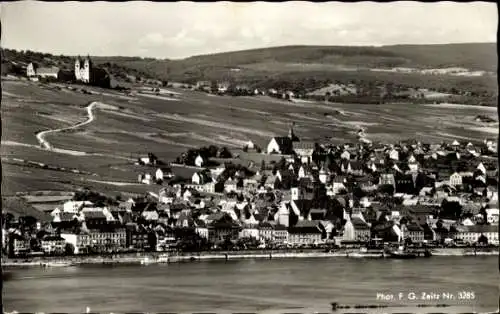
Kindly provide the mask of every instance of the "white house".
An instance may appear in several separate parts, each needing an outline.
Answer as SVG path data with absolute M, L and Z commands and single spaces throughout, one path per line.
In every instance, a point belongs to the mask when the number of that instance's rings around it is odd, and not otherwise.
M 499 209 L 497 208 L 487 208 L 486 210 L 487 218 L 487 222 L 492 225 L 498 225 L 499 221 Z
M 399 152 L 397 150 L 393 149 L 389 152 L 389 158 L 393 160 L 399 160 Z
M 199 220 L 195 220 L 195 231 L 199 236 L 203 238 L 208 239 L 208 229 L 205 222 L 201 220 L 197 219 Z
M 329 185 L 326 187 L 328 196 L 332 196 L 337 195 L 340 191 L 345 190 L 346 190 L 346 186 L 345 186 L 344 182 L 333 181 L 331 185 Z
M 164 189 L 161 189 L 158 195 L 159 195 L 159 203 L 162 204 L 172 204 L 175 198 L 175 193 L 167 191 L 163 188 Z
M 47 254 L 56 253 L 63 253 L 65 250 L 65 246 L 66 242 L 65 239 L 58 235 L 54 236 L 45 236 L 41 241 L 41 247 L 43 252 Z
M 452 186 L 462 185 L 462 177 L 459 173 L 455 172 L 450 176 L 449 180 L 449 184 Z
M 237 189 L 237 182 L 231 178 L 229 178 L 224 184 L 224 190 L 226 193 L 235 192 Z
M 370 236 L 370 227 L 363 221 L 356 217 L 351 219 L 348 219 L 344 226 L 343 240 L 348 241 L 364 241 L 369 240 Z
M 197 167 L 201 167 L 203 166 L 205 162 L 203 158 L 199 155 L 198 155 L 195 160 L 194 162 Z
M 32 77 L 36 76 L 36 65 L 32 63 L 29 63 L 26 69 L 27 73 L 27 77 Z
M 153 179 L 153 176 L 151 174 L 147 173 L 145 174 L 139 174 L 138 177 L 138 181 L 141 183 L 148 184 L 148 185 L 152 183 Z
M 454 236 L 455 239 L 460 239 L 467 243 L 476 243 L 483 234 L 488 240 L 488 243 L 498 245 L 499 241 L 498 229 L 498 225 L 474 225 L 472 226 L 460 226 Z
M 183 193 L 182 195 L 183 199 L 183 200 L 188 201 L 189 201 L 189 200 L 192 196 L 192 192 L 188 189 L 186 189 Z
M 330 176 L 329 171 L 325 170 L 325 169 L 323 166 L 320 170 L 319 175 L 319 179 L 321 183 L 325 184 L 330 181 Z
M 240 230 L 239 236 L 242 238 L 252 238 L 258 240 L 260 239 L 259 234 L 260 234 L 258 225 L 256 224 L 244 224 L 241 231 Z
M 73 253 L 76 254 L 87 253 L 90 245 L 90 237 L 88 234 L 80 233 L 82 234 L 65 233 L 61 233 L 60 236 L 64 239 L 66 243 L 71 243 L 74 250 Z
M 200 174 L 196 172 L 192 176 L 192 180 L 191 180 L 193 184 L 201 184 L 202 181 L 201 174 Z
M 290 217 L 290 212 L 292 209 L 290 203 L 291 202 L 281 202 L 280 206 L 274 217 L 274 219 L 277 223 L 286 227 L 290 227 L 289 215 Z
M 250 140 L 246 143 L 246 147 L 249 149 L 253 149 L 255 148 L 255 144 Z
M 313 153 L 314 152 L 315 144 L 314 142 L 294 142 L 293 145 L 293 149 L 296 154 L 300 159 L 302 163 L 307 163 L 311 162 Z
M 480 170 L 483 174 L 486 174 L 487 171 L 483 163 L 482 162 L 480 163 L 479 164 L 476 169 Z
M 143 164 L 147 165 L 150 164 L 150 158 L 148 157 L 141 157 L 140 160 Z
M 349 151 L 345 150 L 341 155 L 342 160 L 343 159 L 350 160 L 351 155 L 350 155 Z
M 466 226 L 470 226 L 475 225 L 470 218 L 467 218 L 462 221 L 462 225 Z
M 74 213 L 78 212 L 79 209 L 86 206 L 92 206 L 93 204 L 92 202 L 88 201 L 68 201 L 63 204 L 63 211 L 65 212 Z

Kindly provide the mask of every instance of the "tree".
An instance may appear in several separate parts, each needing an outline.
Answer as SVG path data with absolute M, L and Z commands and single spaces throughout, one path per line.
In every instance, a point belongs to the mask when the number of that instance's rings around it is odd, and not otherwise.
M 14 219 L 15 218 L 13 214 L 9 213 L 5 213 L 2 218 L 3 222 L 3 227 L 6 229 L 10 228 L 10 225 L 11 223 Z
M 412 244 L 413 242 L 411 238 L 410 237 L 406 237 L 408 238 L 404 239 L 405 244 L 408 245 Z
M 211 81 L 211 84 L 210 89 L 212 93 L 216 93 L 218 90 L 218 86 L 217 81 Z
M 328 101 L 330 98 L 331 94 L 328 90 L 325 94 L 325 101 Z
M 36 227 L 37 219 L 32 216 L 23 216 L 19 217 L 19 224 L 24 228 L 28 228 L 26 229 L 32 230 Z
M 353 191 L 353 195 L 358 198 L 361 198 L 366 196 L 366 194 L 359 186 L 355 186 Z
M 218 152 L 218 157 L 220 158 L 227 159 L 232 158 L 232 154 L 231 153 L 227 147 L 222 147 Z
M 477 242 L 481 244 L 487 245 L 488 243 L 488 238 L 483 234 L 481 234 L 480 237 L 479 237 Z
M 266 169 L 266 165 L 265 160 L 262 160 L 261 162 L 260 171 L 264 171 Z
M 482 207 L 479 212 L 479 214 L 483 215 L 482 216 L 483 222 L 483 224 L 488 224 L 487 219 L 487 213 L 486 208 Z
M 66 243 L 64 252 L 66 256 L 67 255 L 73 255 L 74 253 L 74 249 L 75 251 L 74 245 L 70 243 Z
M 211 145 L 208 147 L 208 151 L 209 157 L 216 157 L 218 152 L 218 150 L 217 146 L 213 145 Z
M 284 157 L 281 157 L 281 158 L 276 165 L 277 170 L 284 170 L 286 167 L 286 161 Z
M 408 224 L 408 218 L 405 216 L 400 219 L 400 223 L 401 225 L 405 225 Z
M 454 201 L 450 202 L 445 199 L 443 201 L 441 205 L 441 209 L 440 216 L 442 218 L 446 218 L 457 219 L 461 217 L 462 211 L 462 207 L 459 202 Z
M 394 186 L 390 184 L 383 184 L 378 187 L 378 191 L 381 193 L 391 195 L 395 194 L 394 193 Z

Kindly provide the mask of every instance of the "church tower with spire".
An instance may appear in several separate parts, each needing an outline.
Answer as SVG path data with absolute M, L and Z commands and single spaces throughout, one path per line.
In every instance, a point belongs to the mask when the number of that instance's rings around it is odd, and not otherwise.
M 295 124 L 293 121 L 290 127 L 288 136 L 291 140 L 293 142 L 298 142 L 300 141 L 298 137 L 294 134 L 293 128 Z

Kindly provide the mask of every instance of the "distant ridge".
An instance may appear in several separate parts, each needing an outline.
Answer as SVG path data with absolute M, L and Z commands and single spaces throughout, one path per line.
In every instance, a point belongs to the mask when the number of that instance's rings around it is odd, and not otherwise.
M 297 66 L 301 64 L 306 65 L 300 71 L 309 71 L 307 65 L 326 65 L 322 71 L 335 71 L 330 67 L 382 68 L 405 67 L 425 69 L 430 68 L 463 67 L 475 71 L 497 71 L 497 54 L 496 43 L 455 43 L 453 44 L 405 45 L 371 46 L 314 46 L 298 45 L 274 47 L 225 52 L 192 56 L 184 59 L 166 60 L 133 58 L 129 60 L 119 57 L 94 57 L 100 62 L 119 62 L 126 66 L 166 79 L 180 80 L 188 78 L 218 78 L 231 68 L 241 68 L 245 69 L 238 75 L 247 77 L 260 76 L 267 72 L 279 73 L 295 71 Z
M 346 82 L 357 80 L 376 83 L 391 82 L 428 88 L 440 85 L 463 87 L 468 86 L 479 92 L 497 90 L 497 78 L 491 75 L 474 77 L 424 76 L 420 74 L 388 73 L 376 72 L 371 70 L 399 68 L 425 69 L 464 68 L 471 71 L 487 72 L 496 74 L 498 61 L 496 43 L 453 43 L 449 44 L 430 44 L 426 45 L 404 44 L 380 46 L 339 46 L 295 45 L 263 48 L 199 55 L 181 59 L 162 59 L 135 57 L 112 56 L 108 57 L 92 56 L 94 62 L 108 68 L 115 68 L 119 72 L 159 79 L 163 81 L 180 81 L 191 85 L 199 80 L 233 81 L 258 85 L 262 82 L 269 82 L 272 86 L 276 81 L 291 82 L 318 80 L 325 81 L 329 80 Z M 308 86 L 322 87 L 323 83 L 319 84 L 309 81 Z M 71 67 L 71 60 L 64 61 Z M 53 56 L 53 58 L 65 58 L 62 56 Z

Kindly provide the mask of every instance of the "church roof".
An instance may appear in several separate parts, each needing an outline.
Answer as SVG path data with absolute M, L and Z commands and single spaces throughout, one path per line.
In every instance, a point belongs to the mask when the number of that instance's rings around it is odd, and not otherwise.
M 287 154 L 292 152 L 293 147 L 291 138 L 287 137 L 274 137 L 274 138 L 280 149 L 282 153 Z

